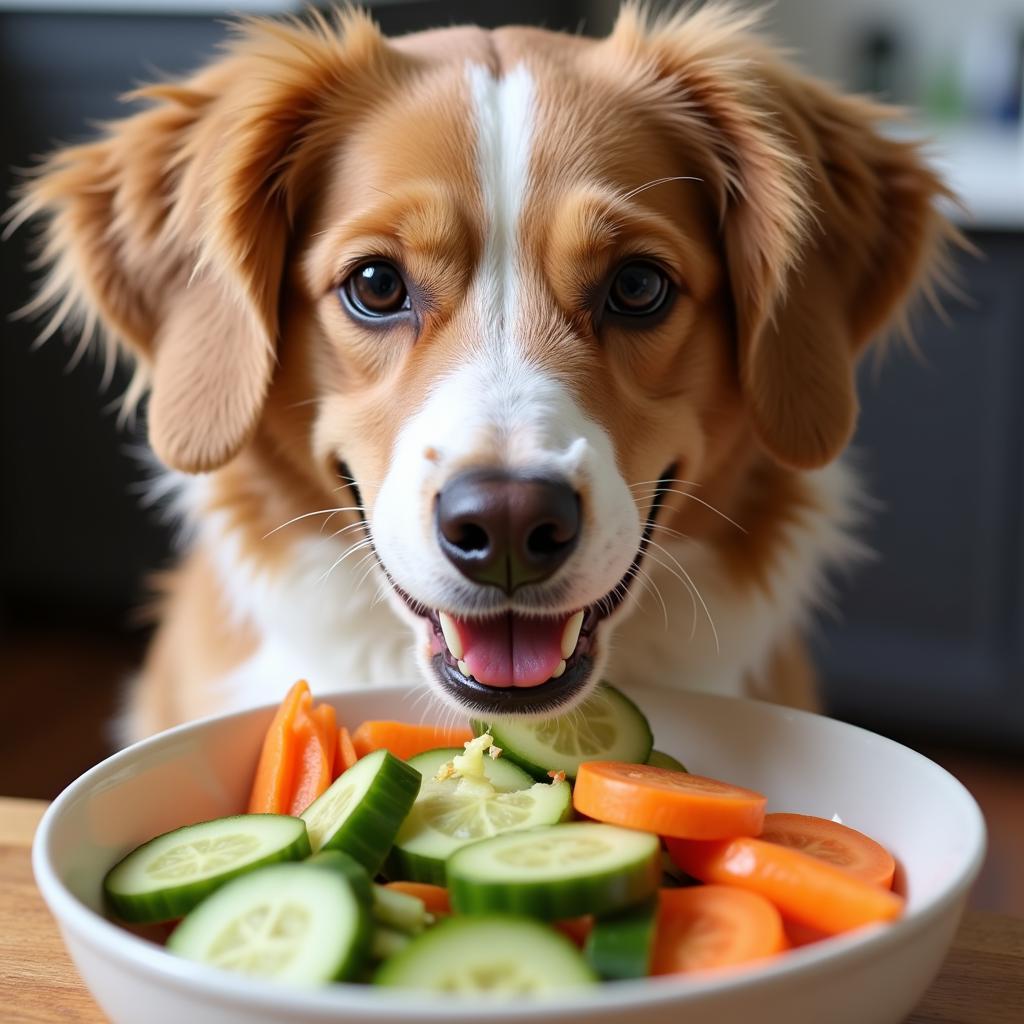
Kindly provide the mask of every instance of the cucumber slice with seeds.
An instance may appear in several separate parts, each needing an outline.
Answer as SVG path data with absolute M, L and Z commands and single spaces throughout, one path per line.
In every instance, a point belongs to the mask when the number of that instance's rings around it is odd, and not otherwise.
M 475 733 L 490 732 L 503 754 L 539 780 L 547 778 L 549 771 L 564 771 L 567 778 L 574 779 L 580 763 L 593 760 L 608 760 L 644 764 L 652 751 L 653 738 L 648 722 L 633 702 L 612 686 L 602 683 L 580 706 L 568 714 L 544 719 L 504 719 L 488 724 L 478 721 L 472 723 Z
M 593 985 L 598 979 L 568 939 L 538 922 L 511 916 L 493 916 L 477 918 L 448 918 L 413 940 L 381 967 L 374 978 L 375 985 L 428 991 L 458 996 L 532 997 Z M 486 1020 L 487 1013 L 484 1005 L 479 1016 Z
M 494 759 L 487 757 L 484 763 L 484 772 L 488 781 L 498 790 L 504 792 L 527 789 L 536 781 L 521 768 L 504 757 L 500 756 Z M 436 748 L 409 758 L 406 763 L 416 768 L 423 776 L 424 784 L 433 782 L 438 771 L 455 757 L 464 753 L 462 748 Z
M 447 880 L 453 909 L 462 914 L 511 913 L 552 920 L 591 914 L 600 915 L 629 907 L 652 896 L 661 879 L 660 842 L 654 835 L 598 823 L 576 822 L 501 835 L 467 846 L 453 854 L 447 865 Z
M 365 964 L 371 937 L 371 914 L 343 873 L 328 867 L 299 863 L 273 865 L 232 880 L 189 913 L 168 939 L 167 948 L 182 957 L 238 973 L 309 986 L 354 977 Z
M 598 975 L 607 980 L 624 980 L 649 976 L 656 928 L 657 900 L 651 899 L 636 907 L 597 919 L 588 934 L 584 949 L 585 956 Z
M 379 750 L 368 754 L 347 770 L 302 813 L 313 851 L 337 849 L 349 854 L 373 876 L 377 873 L 403 821 L 414 803 L 421 784 L 421 776 L 418 771 L 385 750 Z
M 387 861 L 385 874 L 390 878 L 446 885 L 446 862 L 454 852 L 468 844 L 513 830 L 529 829 L 562 821 L 571 814 L 571 789 L 565 781 L 532 784 L 529 788 L 491 794 L 460 790 L 458 780 L 450 779 L 443 782 L 426 783 L 399 832 Z
M 240 874 L 277 861 L 297 860 L 310 855 L 310 845 L 305 826 L 300 819 L 283 815 L 259 814 L 226 817 L 179 828 L 155 838 L 132 851 L 109 871 L 104 880 L 104 893 L 110 909 L 123 920 L 138 923 L 149 923 L 170 920 L 183 916 L 215 890 Z

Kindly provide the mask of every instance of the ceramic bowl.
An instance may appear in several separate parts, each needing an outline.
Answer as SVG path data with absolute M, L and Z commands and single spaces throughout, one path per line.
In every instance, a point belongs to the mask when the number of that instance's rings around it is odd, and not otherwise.
M 760 702 L 639 688 L 629 692 L 651 720 L 660 748 L 683 759 L 691 770 L 765 792 L 771 809 L 836 818 L 884 843 L 898 859 L 897 888 L 907 896 L 906 914 L 892 926 L 874 926 L 803 948 L 749 969 L 612 984 L 542 1001 L 453 1001 L 341 984 L 313 990 L 297 990 L 236 976 L 179 959 L 106 919 L 101 912 L 101 883 L 106 870 L 134 845 L 177 826 L 237 812 L 243 807 L 265 729 L 274 709 L 263 708 L 191 723 L 127 748 L 93 768 L 67 788 L 47 810 L 34 841 L 33 861 L 36 878 L 83 980 L 114 1024 L 323 1024 L 329 1022 L 388 1024 L 512 1022 L 631 1024 L 794 1024 L 897 1024 L 912 1010 L 941 966 L 983 856 L 986 830 L 977 805 L 961 784 L 940 767 L 902 745 L 844 723 Z M 347 723 L 373 718 L 422 720 L 422 688 L 393 688 L 348 692 L 327 698 Z

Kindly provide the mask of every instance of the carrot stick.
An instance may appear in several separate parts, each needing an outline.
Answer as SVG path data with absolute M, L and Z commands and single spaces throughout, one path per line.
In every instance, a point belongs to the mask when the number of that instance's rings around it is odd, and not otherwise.
M 386 887 L 420 899 L 428 911 L 436 915 L 448 914 L 451 912 L 448 889 L 437 885 L 407 881 L 395 881 L 386 883 Z
M 761 840 L 745 837 L 736 839 L 705 842 L 670 838 L 665 841 L 671 857 L 683 871 L 705 882 L 733 885 L 766 896 L 786 917 L 828 934 L 836 934 L 870 923 L 893 920 L 901 914 L 904 902 L 902 898 L 830 864 L 797 850 Z
M 472 730 L 464 727 L 445 728 L 437 725 L 416 725 L 394 721 L 369 720 L 363 722 L 352 735 L 352 743 L 359 758 L 377 749 L 386 749 L 403 760 L 425 751 L 441 747 L 460 747 L 473 738 Z
M 294 684 L 285 697 L 272 720 L 265 737 L 254 779 L 248 806 L 249 813 L 286 813 L 290 803 L 296 758 L 296 738 L 293 728 L 296 718 L 305 702 L 312 701 L 307 681 L 301 680 Z
M 333 775 L 335 779 L 354 765 L 358 758 L 349 731 L 346 727 L 342 726 L 338 729 L 337 748 Z
M 579 947 L 582 949 L 593 926 L 593 918 L 591 914 L 578 917 L 565 919 L 553 922 L 553 927 L 565 935 Z
M 768 900 L 754 893 L 718 885 L 679 888 L 659 891 L 657 922 L 651 969 L 653 975 L 681 973 L 733 966 L 772 956 L 784 950 L 787 945 L 779 912 Z
M 328 707 L 329 715 L 320 714 L 323 708 L 301 708 L 292 728 L 296 736 L 296 764 L 293 776 L 293 787 L 287 813 L 297 817 L 319 796 L 328 788 L 332 780 L 333 746 L 336 742 L 336 732 L 333 709 Z
M 758 834 L 762 827 L 766 798 L 759 793 L 716 780 L 653 766 L 594 760 L 580 765 L 573 791 L 573 803 L 577 811 L 596 820 L 666 836 L 694 839 L 717 839 Z

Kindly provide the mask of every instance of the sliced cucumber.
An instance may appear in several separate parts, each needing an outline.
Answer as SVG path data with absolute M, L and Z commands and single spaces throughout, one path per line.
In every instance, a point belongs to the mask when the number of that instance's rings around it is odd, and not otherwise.
M 567 778 L 574 779 L 580 763 L 592 760 L 609 760 L 644 764 L 652 750 L 653 737 L 647 720 L 632 701 L 609 684 L 601 684 L 587 700 L 567 715 L 541 719 L 504 719 L 487 724 L 475 720 L 472 724 L 477 735 L 489 730 L 502 754 L 538 779 L 545 779 L 550 771 L 564 771 Z
M 647 764 L 653 766 L 681 772 L 688 773 L 688 770 L 683 763 L 665 752 L 653 748 L 646 762 Z
M 414 939 L 380 968 L 374 980 L 377 985 L 468 996 L 481 994 L 510 997 L 533 996 L 592 985 L 598 980 L 569 939 L 537 922 L 512 916 L 493 916 L 476 918 L 449 918 Z M 487 1006 L 481 1006 L 480 1018 L 487 1019 Z
M 451 857 L 447 866 L 447 881 L 453 910 L 467 914 L 499 912 L 527 915 L 551 921 L 588 914 L 600 915 L 629 907 L 653 895 L 661 878 L 660 845 L 657 836 L 598 823 L 577 822 L 500 835 L 462 848 Z
M 375 887 L 365 867 L 348 854 L 340 850 L 323 850 L 306 859 L 305 864 L 312 867 L 320 867 L 337 872 L 344 877 L 361 903 L 371 910 L 375 904 Z
M 373 876 L 377 873 L 403 821 L 414 803 L 421 784 L 421 773 L 385 750 L 377 750 L 363 757 L 347 770 L 301 814 L 308 830 L 310 843 L 314 852 L 324 849 L 340 849 L 354 858 Z
M 423 900 L 409 894 L 381 885 L 374 885 L 372 889 L 372 914 L 376 925 L 410 934 L 414 934 L 421 931 L 433 921 L 432 915 L 428 914 Z
M 471 843 L 513 830 L 529 829 L 562 821 L 571 814 L 571 788 L 565 781 L 530 784 L 531 780 L 524 776 L 529 788 L 509 792 L 491 791 L 478 787 L 462 790 L 457 779 L 426 783 L 399 832 L 387 861 L 385 873 L 389 878 L 445 885 L 447 859 L 457 850 Z
M 213 891 L 240 874 L 277 861 L 297 860 L 309 855 L 310 847 L 305 825 L 300 819 L 282 815 L 261 814 L 226 817 L 180 828 L 156 837 L 132 851 L 109 871 L 104 880 L 104 892 L 111 910 L 125 921 L 145 923 L 169 920 L 183 916 Z
M 342 872 L 304 863 L 273 865 L 232 880 L 189 913 L 168 939 L 168 949 L 185 958 L 240 973 L 306 986 L 354 977 L 365 964 L 371 936 L 371 913 Z
M 488 757 L 484 762 L 484 772 L 488 781 L 499 791 L 504 792 L 527 789 L 533 784 L 534 779 L 514 763 L 501 756 L 493 759 Z M 438 748 L 410 757 L 406 763 L 414 767 L 421 772 L 425 784 L 434 781 L 438 771 L 455 757 L 465 752 L 460 748 Z
M 600 977 L 610 980 L 623 980 L 649 976 L 656 927 L 657 899 L 651 899 L 638 906 L 612 915 L 597 918 L 588 934 L 584 949 L 587 960 Z

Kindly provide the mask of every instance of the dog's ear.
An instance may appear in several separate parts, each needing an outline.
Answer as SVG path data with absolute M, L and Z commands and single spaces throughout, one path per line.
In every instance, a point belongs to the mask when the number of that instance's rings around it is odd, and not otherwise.
M 749 31 L 757 18 L 711 4 L 707 8 L 649 27 L 630 9 L 621 18 L 611 39 L 654 67 L 659 84 L 671 83 L 668 102 L 675 130 L 690 143 L 687 151 L 720 204 L 724 245 L 734 303 L 740 382 L 761 445 L 782 462 L 802 469 L 823 466 L 841 451 L 854 431 L 858 410 L 854 376 L 856 359 L 873 336 L 895 319 L 918 287 L 943 270 L 944 242 L 956 234 L 934 206 L 950 193 L 922 159 L 916 145 L 886 137 L 879 128 L 895 111 L 863 99 L 842 96 L 795 70 Z
M 106 126 L 99 141 L 58 151 L 28 183 L 14 218 L 45 217 L 43 259 L 52 271 L 34 305 L 56 304 L 55 324 L 74 314 L 90 328 L 98 321 L 112 339 L 130 352 L 139 367 L 135 395 L 149 387 L 149 435 L 156 454 L 168 465 L 189 472 L 211 471 L 232 458 L 255 431 L 274 370 L 283 264 L 313 121 L 323 113 L 343 109 L 343 94 L 357 64 L 373 63 L 383 42 L 370 20 L 348 13 L 334 26 L 315 18 L 312 25 L 253 21 L 244 24 L 223 58 L 182 83 L 145 88 L 132 96 L 150 104 L 144 111 Z

